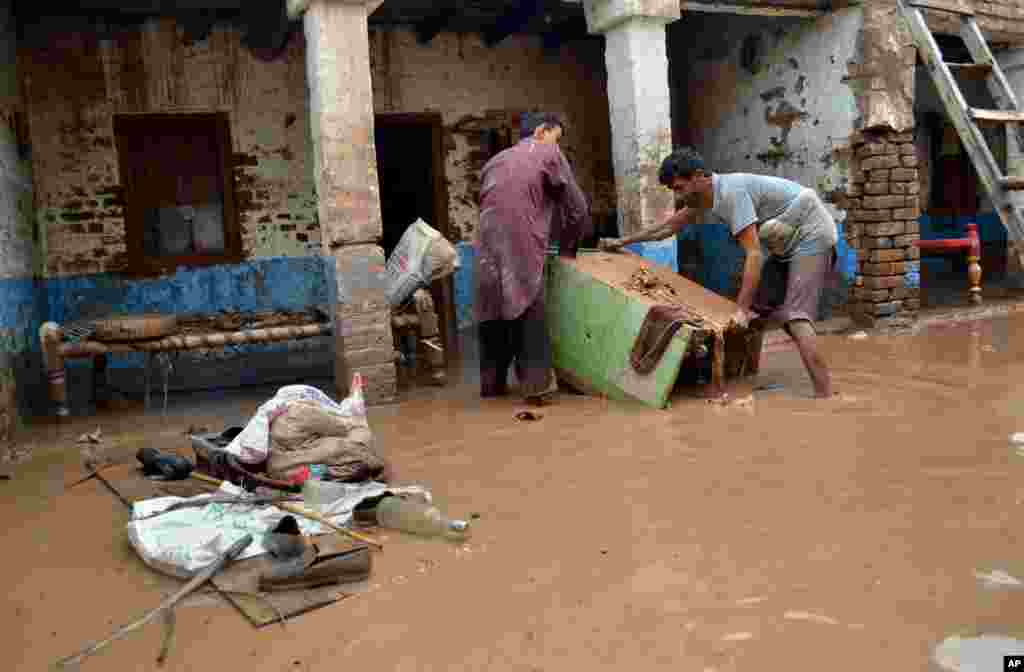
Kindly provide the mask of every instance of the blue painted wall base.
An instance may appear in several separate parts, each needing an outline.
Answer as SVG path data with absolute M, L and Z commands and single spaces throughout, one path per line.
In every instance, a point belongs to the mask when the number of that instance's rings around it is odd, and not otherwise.
M 470 329 L 475 323 L 474 312 L 475 290 L 475 274 L 476 252 L 472 243 L 463 242 L 456 245 L 461 267 L 456 271 L 454 279 L 455 308 L 458 330 Z M 664 241 L 634 244 L 627 248 L 656 264 L 660 264 L 678 272 L 677 245 L 675 237 Z
M 632 244 L 625 248 L 639 255 L 650 262 L 667 267 L 677 273 L 679 269 L 678 264 L 678 240 L 674 237 L 661 241 L 645 242 Z

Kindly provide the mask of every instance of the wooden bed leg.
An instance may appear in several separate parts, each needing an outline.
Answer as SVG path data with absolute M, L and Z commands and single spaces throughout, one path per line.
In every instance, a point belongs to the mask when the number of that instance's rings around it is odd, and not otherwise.
M 39 334 L 48 384 L 49 399 L 58 418 L 70 415 L 67 399 L 67 390 L 65 366 L 64 358 L 60 350 L 63 332 L 59 325 L 53 322 L 47 322 L 40 326 Z
M 980 240 L 977 229 L 977 224 L 972 222 L 967 225 L 967 235 L 969 242 L 967 257 L 968 267 L 967 271 L 968 275 L 970 300 L 974 304 L 982 304 L 981 286 L 982 268 L 980 264 L 981 252 Z

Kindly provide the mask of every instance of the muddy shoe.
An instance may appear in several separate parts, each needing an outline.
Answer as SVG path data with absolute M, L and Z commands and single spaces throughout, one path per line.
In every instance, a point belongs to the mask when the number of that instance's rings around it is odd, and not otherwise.
M 266 592 L 299 589 L 307 589 L 331 584 L 356 582 L 369 578 L 372 562 L 372 556 L 368 546 L 363 546 L 335 553 L 321 554 L 317 546 L 313 543 L 301 557 L 277 563 L 269 570 L 261 575 L 259 581 L 259 589 Z
M 264 535 L 263 543 L 272 556 L 279 559 L 290 559 L 301 558 L 308 547 L 306 537 L 302 535 L 296 520 L 293 516 L 287 515 L 272 529 Z

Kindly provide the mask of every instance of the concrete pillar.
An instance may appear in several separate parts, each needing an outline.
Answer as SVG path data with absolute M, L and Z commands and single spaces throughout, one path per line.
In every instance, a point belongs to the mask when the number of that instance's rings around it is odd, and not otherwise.
M 359 0 L 313 0 L 305 4 L 303 19 L 307 53 L 307 76 L 310 95 L 310 121 L 314 153 L 314 174 L 324 255 L 334 260 L 336 281 L 335 328 L 336 347 L 335 378 L 339 395 L 347 394 L 353 373 L 362 373 L 366 383 L 365 396 L 371 404 L 394 399 L 396 379 L 389 307 L 385 297 L 384 251 L 378 244 L 382 234 L 382 225 L 374 139 L 374 114 L 369 55 L 367 16 L 372 7 Z
M 617 191 L 620 234 L 627 235 L 661 221 L 674 211 L 673 193 L 658 184 L 657 175 L 661 160 L 672 150 L 668 64 L 666 44 L 666 25 L 680 18 L 680 3 L 676 0 L 585 0 L 584 5 L 589 32 L 605 35 L 605 53 L 608 75 L 608 94 L 612 127 L 613 159 Z
M 1017 98 L 1018 106 L 1024 105 L 1024 47 L 997 52 L 996 58 Z M 1008 124 L 1006 141 L 1007 155 L 1007 175 L 1024 176 L 1024 147 L 1019 139 L 1019 130 Z M 1020 249 L 1012 240 L 1008 238 L 1007 249 L 1007 272 L 1012 274 L 1020 280 L 1024 280 L 1024 249 Z M 1024 192 L 1014 191 L 1009 195 L 1016 208 L 1024 208 Z

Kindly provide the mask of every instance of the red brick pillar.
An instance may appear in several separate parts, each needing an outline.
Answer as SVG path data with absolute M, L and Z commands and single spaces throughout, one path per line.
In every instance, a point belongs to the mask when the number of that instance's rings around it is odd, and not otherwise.
M 850 302 L 850 314 L 864 323 L 873 324 L 876 320 L 900 314 L 913 315 L 920 305 L 920 271 L 919 250 L 913 245 L 919 238 L 920 225 L 918 163 L 912 133 L 866 132 L 855 134 L 852 142 L 855 159 L 851 180 L 847 235 L 851 246 L 858 251 L 858 268 Z
M 389 402 L 396 397 L 396 376 L 384 253 L 379 244 L 382 226 L 374 135 L 374 119 L 367 18 L 372 7 L 358 0 L 313 0 L 306 5 L 303 19 L 307 53 L 307 78 L 310 94 L 310 125 L 314 155 L 314 172 L 324 255 L 333 258 L 336 284 L 335 329 L 335 381 L 339 396 L 347 395 L 353 373 L 361 373 L 366 381 L 365 395 L 368 403 Z

